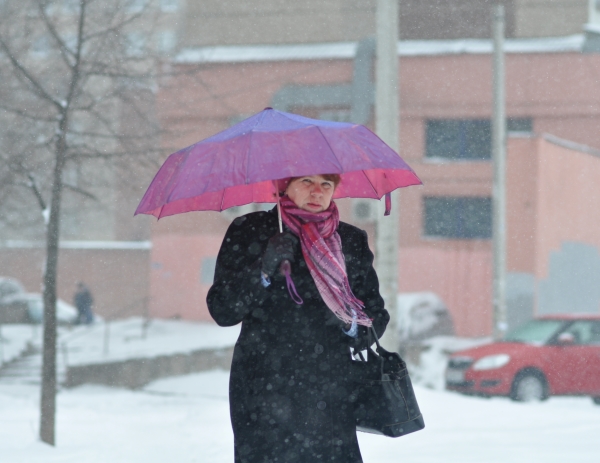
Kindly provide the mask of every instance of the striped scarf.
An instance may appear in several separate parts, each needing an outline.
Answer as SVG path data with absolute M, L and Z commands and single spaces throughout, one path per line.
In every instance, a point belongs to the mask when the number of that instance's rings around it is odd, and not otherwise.
M 350 287 L 346 270 L 345 260 L 342 250 L 341 239 L 337 231 L 339 223 L 339 214 L 336 204 L 332 201 L 328 209 L 321 212 L 315 213 L 301 209 L 285 195 L 281 200 L 281 214 L 282 220 L 289 229 L 299 237 L 304 258 L 318 290 L 324 302 L 339 319 L 346 323 L 351 323 L 355 320 L 359 325 L 372 326 L 372 321 L 364 311 L 364 304 L 354 296 Z

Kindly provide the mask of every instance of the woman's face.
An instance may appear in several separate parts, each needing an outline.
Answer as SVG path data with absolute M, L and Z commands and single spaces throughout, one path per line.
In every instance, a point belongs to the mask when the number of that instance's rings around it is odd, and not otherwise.
M 312 175 L 297 178 L 291 182 L 286 189 L 286 193 L 291 200 L 301 209 L 312 212 L 320 212 L 326 210 L 330 205 L 335 188 L 334 182 L 330 180 L 326 180 L 322 175 Z

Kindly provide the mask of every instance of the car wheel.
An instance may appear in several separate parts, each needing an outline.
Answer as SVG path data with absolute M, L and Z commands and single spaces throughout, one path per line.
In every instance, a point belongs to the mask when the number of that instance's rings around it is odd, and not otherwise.
M 593 402 L 597 405 L 600 405 L 600 396 L 596 397 L 592 397 Z
M 516 376 L 512 386 L 510 398 L 516 401 L 523 402 L 540 401 L 548 398 L 548 387 L 545 379 L 541 373 L 537 372 L 525 372 Z

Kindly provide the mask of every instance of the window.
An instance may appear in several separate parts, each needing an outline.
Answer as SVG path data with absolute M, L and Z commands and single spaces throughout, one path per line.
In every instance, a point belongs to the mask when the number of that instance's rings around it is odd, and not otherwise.
M 492 235 L 492 201 L 490 197 L 424 197 L 424 236 L 451 239 L 489 239 Z
M 522 325 L 511 331 L 505 336 L 505 341 L 536 344 L 540 345 L 544 344 L 564 325 L 564 321 L 560 320 L 544 319 L 539 320 L 532 320 L 523 325 Z
M 78 38 L 79 38 L 77 34 L 67 34 L 63 39 L 63 41 L 67 49 L 73 53 L 77 51 L 78 42 Z
M 461 161 L 490 160 L 492 156 L 492 127 L 490 119 L 434 119 L 426 121 L 426 157 L 429 158 Z M 532 118 L 507 118 L 507 132 L 532 132 Z
M 489 120 L 482 119 L 462 120 L 441 119 L 439 120 L 428 120 L 426 124 L 426 157 L 453 160 L 487 160 L 491 158 L 491 125 Z
M 163 12 L 176 12 L 179 7 L 179 1 L 177 0 L 160 0 L 160 7 Z
M 73 187 L 77 187 L 79 182 L 80 172 L 79 166 L 75 164 L 70 164 L 64 167 L 62 183 L 65 185 Z
M 160 52 L 167 53 L 171 52 L 175 49 L 177 42 L 177 38 L 175 32 L 171 30 L 166 30 L 159 33 L 158 38 L 158 43 Z
M 78 13 L 80 8 L 80 0 L 63 0 L 62 5 L 62 11 L 67 14 L 71 13 Z
M 51 49 L 50 39 L 47 35 L 43 35 L 36 38 L 33 42 L 31 49 L 32 53 L 39 57 L 46 57 L 50 53 Z
M 573 337 L 573 343 L 577 345 L 600 345 L 600 321 L 581 321 L 576 321 L 563 331 L 565 333 L 570 333 Z
M 138 57 L 143 55 L 146 44 L 146 37 L 143 33 L 137 32 L 132 32 L 127 34 L 126 39 L 126 52 L 128 56 L 134 56 Z
M 507 118 L 507 132 L 533 133 L 533 120 L 530 118 Z
M 147 1 L 145 0 L 129 0 L 126 7 L 127 12 L 132 13 L 139 13 L 143 11 L 146 6 Z

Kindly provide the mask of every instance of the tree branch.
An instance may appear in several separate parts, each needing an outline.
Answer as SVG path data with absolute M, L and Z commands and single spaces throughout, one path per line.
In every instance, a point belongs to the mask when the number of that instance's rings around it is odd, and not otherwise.
M 37 94 L 41 97 L 55 105 L 60 110 L 64 109 L 61 102 L 52 97 L 34 77 L 29 72 L 21 63 L 20 61 L 15 58 L 10 49 L 3 39 L 4 38 L 0 37 L 0 47 L 5 53 L 12 64 L 19 72 L 32 86 Z
M 58 45 L 63 60 L 68 67 L 72 67 L 73 63 L 70 62 L 70 59 L 73 59 L 73 52 L 68 48 L 56 29 L 52 23 L 46 12 L 45 6 L 46 8 L 45 2 L 39 1 L 38 6 L 39 11 L 45 25 L 51 36 L 54 38 Z
M 76 186 L 65 183 L 62 184 L 64 188 L 82 195 L 88 198 L 93 200 L 98 201 L 98 198 L 96 196 L 89 192 Z
M 43 212 L 47 209 L 46 203 L 37 185 L 36 179 L 30 171 L 27 174 L 28 181 L 25 185 L 30 188 L 36 198 L 41 209 Z

